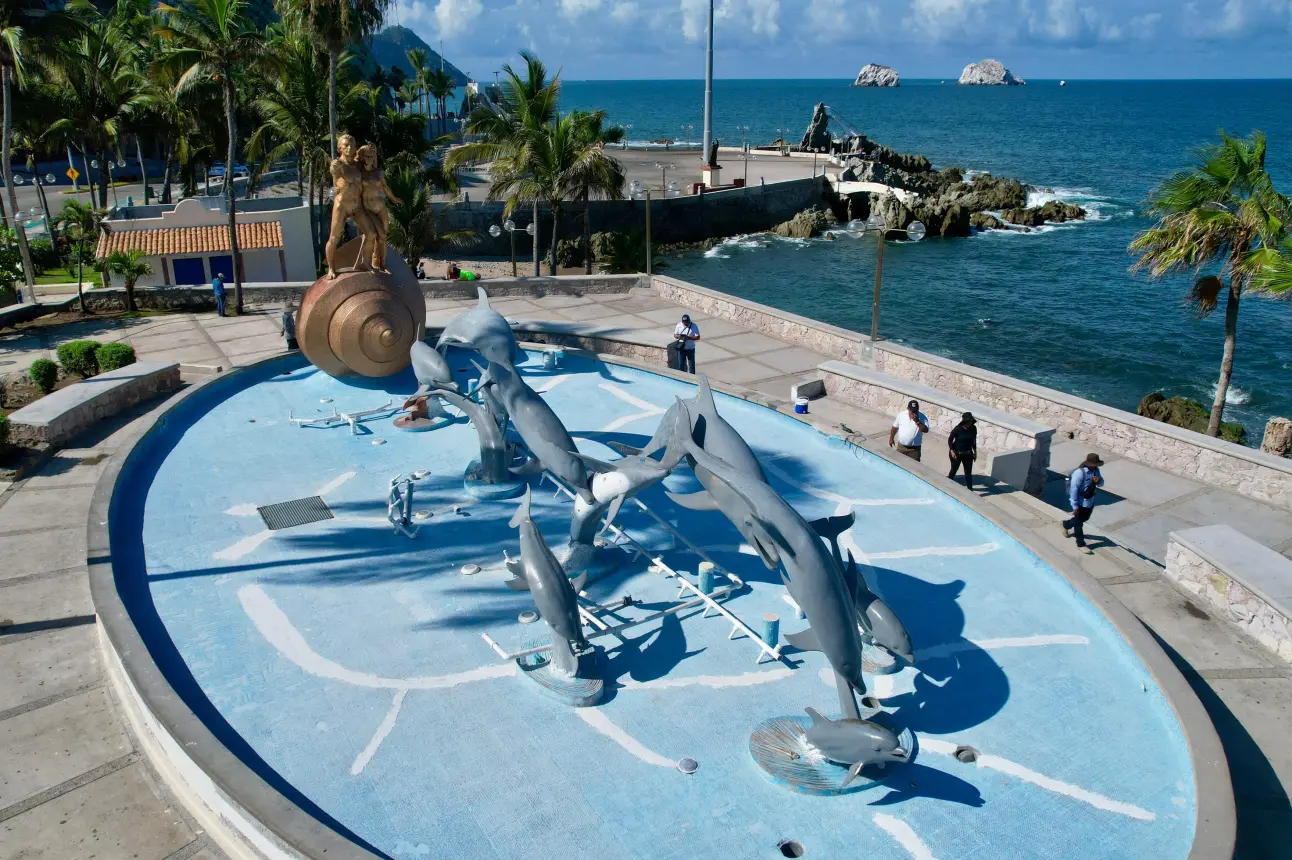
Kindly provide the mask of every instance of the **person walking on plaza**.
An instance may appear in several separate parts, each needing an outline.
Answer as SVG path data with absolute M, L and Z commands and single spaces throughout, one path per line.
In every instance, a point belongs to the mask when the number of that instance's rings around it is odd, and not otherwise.
M 1098 467 L 1104 464 L 1097 454 L 1091 452 L 1079 467 L 1072 472 L 1069 481 L 1069 505 L 1073 513 L 1073 517 L 1061 523 L 1065 537 L 1075 537 L 1077 546 L 1081 552 L 1089 555 L 1094 553 L 1086 545 L 1082 526 L 1090 518 L 1095 504 L 1094 500 L 1098 487 L 1104 483 Z
M 681 320 L 675 328 L 674 334 L 675 340 L 680 341 L 680 356 L 682 363 L 681 369 L 693 374 L 696 372 L 695 355 L 695 342 L 700 339 L 700 332 L 698 326 L 694 324 L 688 314 L 683 314 Z
M 890 430 L 889 445 L 896 448 L 899 452 L 917 461 L 921 461 L 921 449 L 923 436 L 929 429 L 927 417 L 920 411 L 918 401 L 910 400 L 906 412 L 898 413 Z
M 285 304 L 282 314 L 280 325 L 284 337 L 286 341 L 286 349 L 293 352 L 299 348 L 296 337 L 295 310 L 295 302 L 290 301 Z
M 222 273 L 217 273 L 212 282 L 213 290 L 217 306 L 217 312 L 218 316 L 225 317 L 225 297 L 226 293 Z
M 970 411 L 962 414 L 960 423 L 951 432 L 948 442 L 951 467 L 948 477 L 953 480 L 958 470 L 963 466 L 966 489 L 973 490 L 973 463 L 977 459 L 976 432 L 976 421 Z

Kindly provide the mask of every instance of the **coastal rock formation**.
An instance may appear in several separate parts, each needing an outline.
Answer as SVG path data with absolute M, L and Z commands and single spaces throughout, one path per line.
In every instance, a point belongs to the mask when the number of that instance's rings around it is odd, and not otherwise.
M 915 219 L 923 223 L 929 237 L 957 238 L 970 236 L 971 213 L 957 202 L 936 197 L 921 200 L 909 205 L 899 200 L 894 194 L 871 195 L 870 202 L 872 210 L 882 215 L 885 223 L 893 232 L 889 238 L 901 239 L 905 237 L 901 230 Z
M 959 85 L 990 85 L 994 86 L 1007 85 L 1025 85 L 1025 81 L 1016 77 L 998 61 L 993 59 L 987 59 L 980 62 L 967 65 L 964 69 L 958 81 Z
M 1006 225 L 1001 220 L 986 212 L 976 212 L 970 218 L 970 226 L 979 231 L 983 231 L 995 229 L 1004 229 Z
M 900 78 L 897 72 L 890 67 L 876 64 L 867 64 L 860 71 L 853 85 L 855 87 L 898 87 L 900 83 Z
M 1037 227 L 1047 223 L 1063 223 L 1073 220 L 1084 220 L 1086 211 L 1079 206 L 1058 201 L 1050 201 L 1040 206 L 1028 208 L 1012 208 L 1002 211 L 1002 218 L 1011 223 L 1031 227 Z
M 1292 458 L 1292 420 L 1281 417 L 1274 417 L 1269 420 L 1266 426 L 1262 440 L 1261 451 L 1283 457 Z
M 830 152 L 832 140 L 829 130 L 829 117 L 824 103 L 818 103 L 815 107 L 812 118 L 799 146 L 800 151 Z
M 823 210 L 819 207 L 814 206 L 800 212 L 791 219 L 776 226 L 772 232 L 780 236 L 790 238 L 811 238 L 819 234 L 824 230 L 836 225 L 837 221 L 832 213 Z
M 1199 401 L 1178 396 L 1167 398 L 1160 392 L 1153 392 L 1142 399 L 1137 409 L 1139 415 L 1201 433 L 1206 432 L 1211 412 Z M 1245 430 L 1240 423 L 1222 421 L 1220 429 L 1220 439 L 1241 444 L 1245 441 Z
M 969 183 L 962 182 L 948 186 L 942 191 L 943 196 L 960 198 L 961 203 L 974 212 L 989 210 L 996 211 L 1026 207 L 1029 187 L 1015 179 L 982 174 Z

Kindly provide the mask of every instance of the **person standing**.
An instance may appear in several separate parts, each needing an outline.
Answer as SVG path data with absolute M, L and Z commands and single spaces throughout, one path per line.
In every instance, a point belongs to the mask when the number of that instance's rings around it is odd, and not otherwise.
M 1061 523 L 1065 537 L 1075 537 L 1077 546 L 1081 552 L 1091 556 L 1094 552 L 1086 546 L 1083 531 L 1083 524 L 1090 519 L 1095 504 L 1094 500 L 1098 487 L 1104 483 L 1098 468 L 1104 464 L 1097 454 L 1091 452 L 1079 467 L 1072 472 L 1069 478 L 1069 504 L 1073 517 Z
M 952 430 L 948 438 L 949 454 L 951 466 L 948 477 L 953 480 L 958 470 L 963 467 L 966 489 L 972 490 L 973 475 L 972 471 L 973 463 L 977 459 L 976 432 L 976 420 L 970 411 L 962 414 L 960 423 Z
M 700 332 L 698 326 L 694 324 L 688 314 L 683 314 L 681 320 L 675 328 L 674 334 L 675 340 L 680 342 L 680 356 L 682 364 L 681 369 L 692 374 L 696 373 L 695 352 L 695 342 L 700 339 Z
M 212 282 L 212 286 L 217 306 L 217 314 L 221 317 L 225 317 L 225 297 L 226 293 L 222 273 L 217 273 Z
M 286 349 L 293 352 L 299 348 L 296 337 L 295 310 L 295 303 L 290 301 L 285 304 L 282 314 L 280 324 L 286 343 Z
M 918 401 L 912 399 L 909 403 L 906 411 L 898 413 L 890 430 L 889 445 L 895 448 L 901 453 L 917 461 L 921 461 L 921 450 L 923 434 L 929 431 L 928 419 L 920 410 Z

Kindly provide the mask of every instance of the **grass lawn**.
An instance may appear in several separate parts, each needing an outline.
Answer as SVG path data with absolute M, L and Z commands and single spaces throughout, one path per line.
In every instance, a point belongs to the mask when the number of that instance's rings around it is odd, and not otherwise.
M 60 267 L 46 270 L 43 274 L 37 275 L 34 280 L 36 284 L 54 284 L 69 283 L 74 284 L 78 281 L 75 266 L 69 269 Z M 87 266 L 84 271 L 83 277 L 86 287 L 92 287 L 97 281 L 97 273 L 91 268 Z

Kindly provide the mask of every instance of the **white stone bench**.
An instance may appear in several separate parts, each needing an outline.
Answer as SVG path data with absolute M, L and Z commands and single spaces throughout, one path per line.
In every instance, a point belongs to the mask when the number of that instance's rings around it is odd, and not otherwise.
M 912 399 L 918 400 L 930 423 L 930 430 L 946 435 L 959 423 L 962 412 L 972 412 L 977 422 L 979 454 L 984 460 L 991 455 L 990 473 L 993 478 L 1039 496 L 1045 485 L 1050 458 L 1051 443 L 1055 428 L 926 386 L 864 367 L 839 361 L 829 361 L 820 365 L 827 395 L 840 401 L 889 415 L 896 415 Z
M 91 378 L 53 392 L 9 415 L 11 443 L 28 445 L 61 445 L 96 422 L 161 393 L 177 389 L 180 384 L 180 368 L 178 363 L 142 361 Z
M 1166 557 L 1166 574 L 1182 588 L 1202 598 L 1280 658 L 1292 662 L 1292 561 L 1226 525 L 1211 525 L 1170 532 Z

